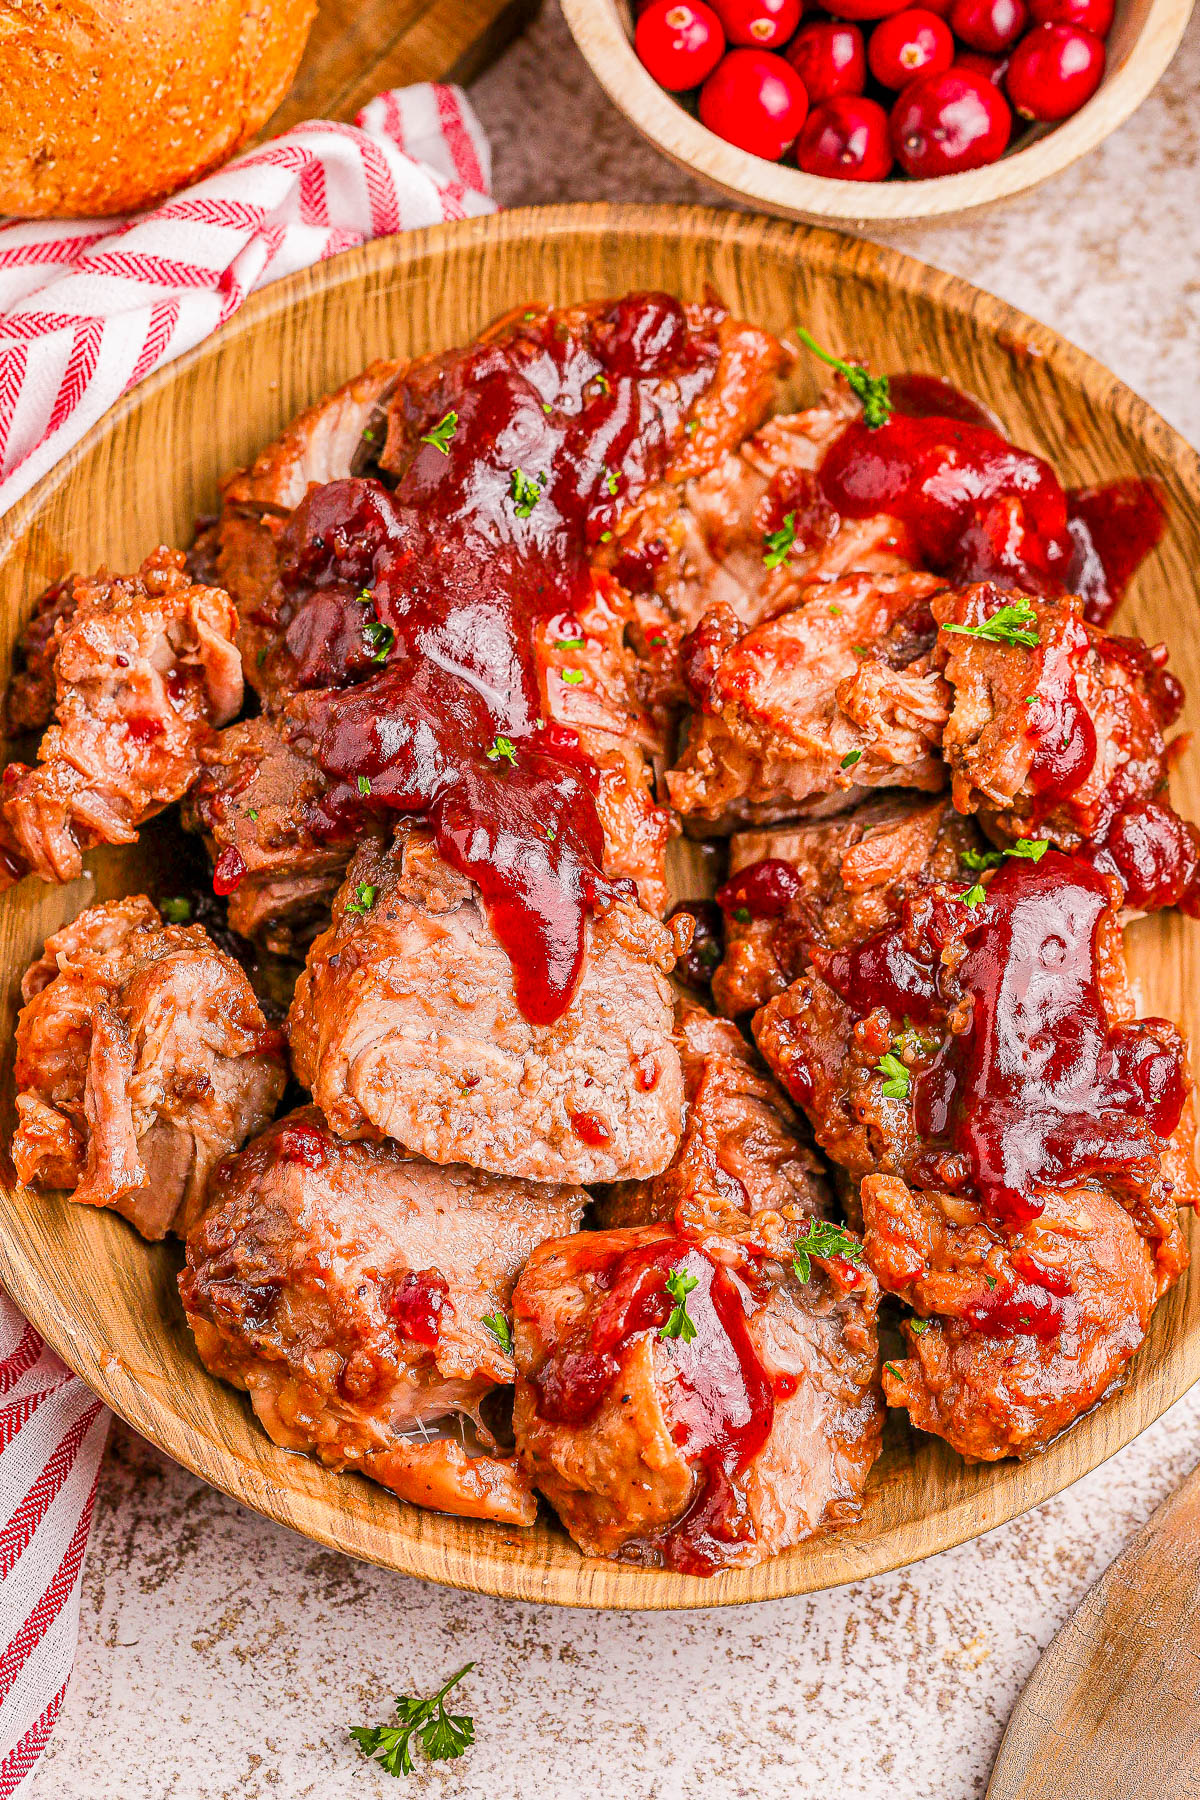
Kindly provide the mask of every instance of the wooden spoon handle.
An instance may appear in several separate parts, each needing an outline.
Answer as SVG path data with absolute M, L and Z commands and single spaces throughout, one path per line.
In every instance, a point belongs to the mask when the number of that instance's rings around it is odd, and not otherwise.
M 987 1792 L 987 1800 L 1200 1800 L 1200 1465 L 1158 1509 L 1068 1620 L 1033 1672 L 1009 1721 Z

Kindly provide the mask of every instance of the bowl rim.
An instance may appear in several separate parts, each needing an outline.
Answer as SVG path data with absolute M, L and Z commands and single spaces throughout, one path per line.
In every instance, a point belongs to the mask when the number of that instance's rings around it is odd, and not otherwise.
M 996 1480 L 979 1494 L 934 1498 L 919 1520 L 924 1536 L 914 1546 L 911 1517 L 860 1541 L 824 1534 L 843 1556 L 842 1565 L 809 1577 L 804 1544 L 764 1563 L 704 1580 L 578 1556 L 569 1569 L 549 1565 L 530 1538 L 523 1556 L 503 1528 L 487 1527 L 466 1546 L 437 1541 L 445 1517 L 404 1508 L 416 1522 L 383 1532 L 351 1522 L 338 1530 L 337 1484 L 366 1478 L 321 1471 L 332 1485 L 317 1520 L 299 1495 L 177 1412 L 118 1358 L 80 1330 L 76 1316 L 42 1285 L 13 1225 L 36 1199 L 10 1191 L 0 1180 L 0 1282 L 58 1355 L 127 1423 L 192 1472 L 262 1515 L 334 1550 L 442 1584 L 529 1602 L 618 1610 L 666 1610 L 744 1604 L 823 1590 L 891 1571 L 980 1536 L 1061 1492 L 1128 1444 L 1200 1379 L 1200 1332 L 1180 1339 L 1127 1408 L 1120 1393 L 1090 1412 L 1035 1460 L 992 1464 Z M 91 452 L 150 397 L 223 352 L 233 339 L 310 300 L 473 247 L 498 255 L 510 243 L 588 237 L 688 241 L 714 248 L 748 238 L 756 248 L 800 258 L 827 274 L 848 273 L 872 289 L 914 293 L 967 321 L 988 307 L 987 330 L 1065 373 L 1084 398 L 1106 411 L 1118 409 L 1144 440 L 1176 465 L 1200 512 L 1200 456 L 1147 404 L 1089 355 L 1013 306 L 905 254 L 827 230 L 699 207 L 597 203 L 523 209 L 416 230 L 352 250 L 277 282 L 249 300 L 223 329 L 131 390 L 0 522 L 0 558 L 5 558 L 48 500 Z M 1167 1308 L 1183 1302 L 1186 1280 L 1158 1307 L 1150 1335 L 1169 1330 Z M 102 1223 L 118 1231 L 131 1229 L 109 1214 Z
M 577 47 L 610 99 L 637 130 L 679 167 L 706 180 L 725 194 L 791 218 L 862 225 L 899 223 L 953 214 L 993 204 L 1027 190 L 1057 174 L 1098 145 L 1140 106 L 1167 70 L 1185 31 L 1196 0 L 1153 0 L 1125 60 L 1107 71 L 1099 89 L 1077 113 L 1016 151 L 983 168 L 935 178 L 871 183 L 812 176 L 794 167 L 771 163 L 718 138 L 654 81 L 638 59 L 618 13 L 616 0 L 559 0 Z

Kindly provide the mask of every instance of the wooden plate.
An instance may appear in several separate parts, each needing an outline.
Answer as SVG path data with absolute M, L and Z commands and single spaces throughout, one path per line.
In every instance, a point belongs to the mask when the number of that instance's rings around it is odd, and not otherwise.
M 1169 637 L 1175 666 L 1194 696 L 1184 727 L 1200 725 L 1200 645 L 1192 571 L 1200 566 L 1200 459 L 1160 418 L 1093 360 L 1002 302 L 894 252 L 807 228 L 702 210 L 581 206 L 508 213 L 376 243 L 268 288 L 211 341 L 137 388 L 0 525 L 0 679 L 33 595 L 68 568 L 131 567 L 157 542 L 187 544 L 195 514 L 213 508 L 220 473 L 252 456 L 297 410 L 378 356 L 421 352 L 467 339 L 499 311 L 528 299 L 564 302 L 653 285 L 696 298 L 711 281 L 739 312 L 778 331 L 800 320 L 833 349 L 863 351 L 877 368 L 932 370 L 979 394 L 1002 415 L 1016 441 L 1046 455 L 1072 483 L 1134 472 L 1159 477 L 1171 498 L 1172 526 L 1166 542 L 1144 567 L 1121 622 L 1153 639 Z M 910 1562 L 984 1532 L 1068 1485 L 1130 1441 L 1200 1376 L 1200 1288 L 1185 1281 L 1160 1307 L 1125 1388 L 1032 1462 L 968 1467 L 938 1440 L 914 1437 L 894 1414 L 859 1524 L 752 1569 L 706 1581 L 585 1560 L 551 1521 L 526 1534 L 413 1510 L 358 1476 L 338 1476 L 270 1444 L 242 1397 L 207 1375 L 196 1360 L 174 1289 L 178 1247 L 146 1247 L 118 1217 L 27 1192 L 0 1166 L 0 1279 L 60 1354 L 134 1427 L 195 1472 L 259 1511 L 335 1548 L 417 1576 L 526 1600 L 630 1609 L 725 1604 L 820 1589 Z M 92 880 L 55 890 L 29 880 L 0 898 L 3 1042 L 10 1047 L 20 974 L 47 935 L 96 898 L 137 889 L 151 869 L 170 892 L 172 827 L 159 824 L 135 851 L 95 853 Z M 1129 947 L 1144 1006 L 1200 1031 L 1200 927 L 1170 913 L 1132 928 Z M 1200 812 L 1200 758 L 1189 752 L 1175 775 L 1181 810 Z M 11 1046 L 0 1069 L 7 1126 L 12 1122 Z M 815 395 L 817 371 L 802 369 L 795 397 Z
M 1131 115 L 1161 78 L 1176 50 L 1192 10 L 1194 0 L 1117 0 L 1113 26 L 1107 39 L 1107 72 L 1097 93 L 1078 113 L 1053 129 L 1040 128 L 1018 147 L 987 167 L 946 177 L 873 183 L 809 176 L 792 166 L 771 163 L 729 144 L 708 130 L 646 72 L 633 50 L 631 0 L 561 0 L 563 12 L 580 50 L 611 99 L 638 130 L 676 163 L 709 181 L 729 195 L 787 217 L 839 223 L 888 223 L 953 214 L 1010 197 L 1054 176 L 1096 146 Z

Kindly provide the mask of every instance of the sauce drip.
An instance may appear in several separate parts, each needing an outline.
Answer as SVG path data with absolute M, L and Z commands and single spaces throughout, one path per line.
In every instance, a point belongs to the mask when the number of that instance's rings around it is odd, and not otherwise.
M 1092 624 L 1105 627 L 1120 602 L 1136 569 L 1162 539 L 1167 519 L 1166 497 L 1157 481 L 1131 478 L 1100 487 L 1075 489 L 1068 492 L 1068 528 L 1073 546 L 1072 567 L 1067 579 L 1068 589 L 1083 598 L 1085 618 Z
M 428 1348 L 437 1348 L 444 1313 L 453 1314 L 455 1309 L 449 1299 L 449 1286 L 444 1276 L 435 1268 L 418 1271 L 407 1270 L 397 1283 L 388 1302 L 388 1311 L 404 1338 Z
M 393 402 L 386 458 L 404 465 L 394 492 L 372 478 L 332 482 L 310 494 L 289 525 L 282 583 L 287 598 L 285 640 L 301 684 L 327 689 L 306 704 L 304 729 L 312 754 L 335 782 L 319 807 L 317 830 L 328 837 L 355 835 L 366 811 L 387 809 L 424 818 L 444 859 L 478 885 L 495 934 L 512 961 L 518 1005 L 531 1022 L 548 1025 L 568 1007 L 582 966 L 586 917 L 635 892 L 602 872 L 604 841 L 595 801 L 597 774 L 574 733 L 542 719 L 534 635 L 544 621 L 576 614 L 591 592 L 590 557 L 626 503 L 659 474 L 682 439 L 685 420 L 714 377 L 721 312 L 715 305 L 690 319 L 669 296 L 642 293 L 598 311 L 531 314 L 499 336 L 417 369 Z M 437 444 L 422 440 L 453 413 Z
M 907 904 L 897 925 L 885 929 L 851 953 L 814 959 L 826 980 L 862 1016 L 881 1004 L 899 1021 L 906 1016 L 943 1022 L 960 996 L 973 1001 L 968 1028 L 948 1036 L 931 1064 L 912 1073 L 914 1120 L 925 1144 L 946 1146 L 963 1158 L 976 1197 L 989 1219 L 1015 1224 L 1037 1217 L 1045 1207 L 1038 1190 L 1068 1186 L 1092 1177 L 1150 1188 L 1158 1178 L 1161 1145 L 1178 1123 L 1185 1095 L 1179 1035 L 1164 1021 L 1152 1019 L 1110 1026 L 1099 986 L 1098 931 L 1110 902 L 1108 880 L 1091 865 L 1051 849 L 1037 864 L 1008 862 L 993 876 L 984 901 L 971 911 L 934 893 Z M 940 955 L 954 934 L 965 948 L 952 974 Z
M 726 915 L 736 917 L 743 912 L 751 919 L 773 919 L 783 917 L 802 890 L 803 882 L 795 866 L 780 858 L 763 858 L 736 873 L 717 892 L 717 903 Z
M 553 1356 L 537 1377 L 540 1415 L 553 1422 L 582 1424 L 594 1413 L 621 1366 L 623 1351 L 643 1332 L 662 1329 L 674 1304 L 664 1285 L 670 1271 L 679 1267 L 698 1283 L 687 1295 L 687 1311 L 698 1333 L 692 1341 L 668 1340 L 674 1375 L 665 1403 L 672 1436 L 698 1477 L 689 1507 L 663 1536 L 628 1547 L 653 1553 L 666 1566 L 686 1573 L 709 1574 L 727 1562 L 722 1548 L 743 1541 L 748 1527 L 745 1497 L 736 1483 L 766 1442 L 774 1419 L 775 1392 L 750 1338 L 742 1286 L 729 1271 L 686 1238 L 670 1236 L 611 1255 L 599 1273 L 607 1290 L 583 1341 Z

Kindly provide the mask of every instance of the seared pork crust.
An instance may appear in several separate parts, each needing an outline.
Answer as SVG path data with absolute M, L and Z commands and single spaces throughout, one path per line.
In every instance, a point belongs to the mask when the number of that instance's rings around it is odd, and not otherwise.
M 289 1017 L 288 1032 L 296 1072 L 339 1135 L 349 1138 L 388 1136 L 433 1162 L 462 1162 L 531 1180 L 593 1182 L 657 1174 L 671 1162 L 681 1131 L 682 1077 L 671 1031 L 670 972 L 677 947 L 671 932 L 633 903 L 620 901 L 588 922 L 584 969 L 574 999 L 552 1026 L 533 1026 L 518 1010 L 510 961 L 491 931 L 476 889 L 439 859 L 428 833 L 402 828 L 392 846 L 364 845 L 355 855 L 334 905 L 334 924 L 312 944 Z
M 199 773 L 199 751 L 242 706 L 241 663 L 232 642 L 236 622 L 229 598 L 222 590 L 195 586 L 185 573 L 182 553 L 159 549 L 132 578 L 100 574 L 90 581 L 74 580 L 71 616 L 61 614 L 55 626 L 55 724 L 44 734 L 36 767 L 9 763 L 0 792 L 0 886 L 30 871 L 49 881 L 68 881 L 81 873 L 83 851 L 100 843 L 134 843 L 139 825 L 185 794 Z
M 344 1144 L 331 1134 L 316 1107 L 291 1113 L 216 1173 L 207 1210 L 190 1232 L 179 1292 L 202 1359 L 210 1371 L 247 1392 L 271 1439 L 289 1449 L 313 1452 L 330 1468 L 360 1470 L 410 1502 L 465 1516 L 529 1526 L 536 1515 L 536 1501 L 515 1458 L 500 1451 L 482 1410 L 486 1398 L 515 1379 L 514 1363 L 488 1319 L 507 1319 L 515 1276 L 538 1241 L 576 1226 L 587 1197 L 581 1189 L 527 1183 L 406 1157 L 394 1144 Z M 460 1427 L 468 1420 L 483 1454 L 469 1454 Z M 439 1435 L 435 1427 L 457 1421 L 460 1435 Z
M 43 953 L 24 976 L 16 1039 L 17 1128 L 11 1150 L 18 1175 L 25 1183 L 72 1189 L 75 1201 L 115 1208 L 151 1240 L 185 1230 L 201 1206 L 214 1164 L 267 1122 L 283 1094 L 286 1076 L 279 1031 L 270 1029 L 241 967 L 215 947 L 201 927 L 164 926 L 153 904 L 141 895 L 89 909 L 47 941 Z

